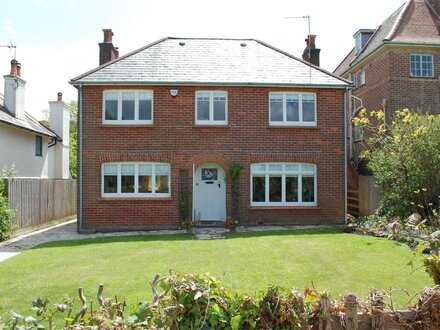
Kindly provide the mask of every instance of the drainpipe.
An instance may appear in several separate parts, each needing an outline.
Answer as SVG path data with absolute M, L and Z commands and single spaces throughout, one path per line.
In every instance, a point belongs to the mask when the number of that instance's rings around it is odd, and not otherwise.
M 78 107 L 79 129 L 79 206 L 77 230 L 79 232 L 81 232 L 83 228 L 83 138 L 82 140 L 83 134 L 83 94 L 82 83 L 80 83 L 79 88 L 79 103 Z
M 349 101 L 349 98 L 347 98 L 349 92 L 349 88 L 347 86 L 344 95 L 344 197 L 345 195 L 344 202 L 344 221 L 346 225 L 347 223 L 348 208 L 347 201 L 348 195 L 347 191 L 348 187 L 347 178 L 347 146 L 347 124 L 348 126 L 347 119 L 347 101 Z

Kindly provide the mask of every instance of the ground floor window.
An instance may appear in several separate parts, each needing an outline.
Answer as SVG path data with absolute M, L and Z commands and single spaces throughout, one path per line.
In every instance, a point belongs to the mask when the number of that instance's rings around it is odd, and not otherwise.
M 107 163 L 102 165 L 102 196 L 107 197 L 170 197 L 170 164 L 164 163 Z
M 256 206 L 317 206 L 317 190 L 316 165 L 312 164 L 284 163 L 260 163 L 251 165 L 251 205 Z

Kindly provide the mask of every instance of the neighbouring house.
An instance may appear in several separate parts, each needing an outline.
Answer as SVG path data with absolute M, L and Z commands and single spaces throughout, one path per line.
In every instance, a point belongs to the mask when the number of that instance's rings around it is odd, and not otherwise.
M 69 106 L 62 101 L 62 94 L 58 93 L 57 101 L 49 102 L 50 108 L 50 128 L 42 124 L 26 111 L 25 102 L 25 89 L 26 81 L 21 78 L 21 64 L 14 59 L 11 63 L 11 69 L 10 74 L 4 76 L 5 81 L 4 88 L 3 102 L 0 102 L 0 169 L 15 167 L 16 177 L 25 178 L 55 178 L 66 179 L 70 177 L 69 166 L 69 137 L 70 111 Z
M 354 35 L 354 47 L 333 73 L 353 82 L 354 88 L 349 96 L 348 115 L 348 180 L 349 190 L 358 191 L 365 190 L 364 197 L 359 195 L 359 199 L 367 198 L 372 201 L 371 206 L 361 207 L 360 214 L 365 215 L 374 211 L 378 201 L 377 193 L 371 185 L 371 180 L 367 177 L 370 173 L 359 155 L 363 148 L 362 143 L 364 136 L 362 129 L 351 126 L 351 120 L 361 108 L 365 107 L 369 111 L 382 109 L 386 112 L 385 119 L 388 123 L 396 110 L 406 108 L 425 111 L 436 114 L 440 114 L 440 82 L 438 78 L 440 70 L 440 0 L 409 0 L 388 17 L 384 22 L 375 29 L 360 29 Z M 362 175 L 361 179 L 368 183 L 371 188 L 359 187 L 359 174 Z M 356 204 L 352 212 L 356 213 Z
M 247 39 L 164 38 L 119 58 L 112 41 L 112 30 L 104 29 L 104 40 L 100 45 L 100 66 L 71 80 L 79 93 L 79 140 L 78 231 L 95 230 L 100 231 L 165 228 L 176 228 L 185 217 L 200 221 L 204 224 L 219 225 L 230 217 L 238 217 L 242 224 L 341 224 L 345 222 L 344 94 L 349 85 L 347 81 L 258 40 Z M 243 166 L 237 192 L 225 178 L 232 163 Z M 312 42 L 308 41 L 307 48 L 316 48 Z

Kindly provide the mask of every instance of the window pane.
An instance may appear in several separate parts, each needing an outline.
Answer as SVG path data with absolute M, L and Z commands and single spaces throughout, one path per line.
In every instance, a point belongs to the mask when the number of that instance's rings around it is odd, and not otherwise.
M 147 175 L 139 175 L 138 179 L 139 183 L 139 193 L 152 193 L 152 177 Z
M 263 176 L 253 176 L 252 180 L 253 182 L 253 192 L 252 201 L 255 202 L 265 202 L 265 177 Z
M 204 96 L 207 94 L 205 94 L 197 97 L 197 120 L 209 120 L 209 96 Z
M 118 104 L 118 94 L 116 93 L 106 93 L 105 96 L 105 120 L 117 120 Z
M 135 108 L 135 94 L 133 93 L 122 93 L 122 120 L 134 120 Z
M 287 121 L 299 121 L 299 99 L 298 95 L 294 94 L 290 94 L 286 95 L 286 117 Z
M 152 118 L 152 104 L 151 95 L 146 93 L 140 93 L 139 96 L 139 120 L 151 120 Z
M 169 191 L 168 186 L 169 176 L 167 175 L 157 175 L 156 178 L 156 193 L 168 193 Z
M 270 97 L 270 120 L 273 121 L 278 121 L 282 122 L 283 120 L 283 100 L 281 95 L 274 95 Z
M 281 202 L 282 198 L 282 178 L 280 177 L 270 176 L 269 179 L 269 201 L 272 202 Z
M 303 176 L 302 179 L 302 201 L 305 202 L 313 202 L 315 201 L 314 192 L 314 177 L 312 176 Z
M 117 193 L 117 175 L 104 175 L 104 193 Z
M 292 177 L 286 177 L 286 183 L 285 181 L 286 187 L 286 202 L 298 202 L 298 179 L 297 175 Z
M 315 99 L 313 95 L 303 95 L 302 103 L 303 117 L 303 121 L 306 122 L 314 122 L 315 120 Z
M 227 120 L 226 119 L 226 97 L 224 96 L 215 96 L 214 99 L 214 120 L 223 121 Z
M 134 175 L 121 175 L 121 192 L 124 193 L 134 193 L 134 179 L 135 179 Z

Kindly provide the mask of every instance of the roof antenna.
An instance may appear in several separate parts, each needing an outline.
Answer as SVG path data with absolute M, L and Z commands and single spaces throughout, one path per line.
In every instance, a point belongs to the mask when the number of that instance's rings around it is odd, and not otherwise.
M 14 49 L 14 59 L 16 59 L 16 48 L 17 48 L 15 44 L 14 46 L 10 40 L 9 42 L 11 43 L 8 45 L 0 45 L 0 47 L 7 48 L 11 49 L 10 50 Z
M 308 25 L 308 35 L 309 37 L 311 32 L 310 23 L 310 15 L 305 15 L 303 16 L 293 16 L 283 17 L 286 19 L 307 19 Z M 311 55 L 311 46 L 309 41 L 307 44 L 308 49 L 309 67 L 309 79 L 311 82 L 311 61 L 310 63 Z

